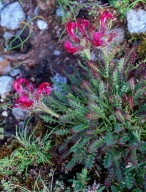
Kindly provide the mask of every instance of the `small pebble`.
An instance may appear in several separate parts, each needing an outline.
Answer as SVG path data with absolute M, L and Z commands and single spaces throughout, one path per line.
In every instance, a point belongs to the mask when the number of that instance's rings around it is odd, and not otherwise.
M 21 70 L 19 69 L 15 69 L 11 71 L 10 74 L 13 78 L 14 77 L 20 74 L 21 72 Z
M 48 27 L 48 25 L 45 21 L 41 20 L 37 20 L 37 25 L 40 30 L 46 30 Z
M 7 111 L 3 111 L 2 114 L 2 116 L 7 117 L 8 116 L 8 112 Z
M 55 56 L 59 56 L 61 53 L 59 50 L 55 50 L 54 53 Z
M 10 40 L 12 38 L 13 34 L 10 32 L 5 32 L 3 36 L 6 41 Z

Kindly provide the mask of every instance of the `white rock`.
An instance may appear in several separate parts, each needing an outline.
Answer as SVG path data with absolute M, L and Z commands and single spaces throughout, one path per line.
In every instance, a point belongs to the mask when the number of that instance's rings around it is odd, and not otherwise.
M 8 116 L 8 112 L 7 111 L 3 111 L 2 114 L 2 116 L 7 117 Z
M 131 9 L 131 10 L 127 12 L 127 19 L 128 31 L 131 33 L 145 33 L 146 31 L 146 11 L 142 9 L 135 10 Z
M 29 111 L 28 110 L 24 110 L 20 108 L 13 108 L 12 111 L 13 116 L 14 114 L 15 119 L 21 120 L 19 119 L 24 120 L 27 116 Z
M 11 71 L 10 74 L 12 77 L 19 75 L 21 72 L 21 70 L 19 69 L 15 69 Z
M 3 99 L 6 97 L 6 96 L 11 90 L 13 82 L 14 81 L 12 77 L 7 76 L 3 76 L 1 77 L 0 78 L 0 94 Z
M 56 56 L 58 56 L 62 53 L 58 50 L 54 50 L 54 55 Z
M 40 30 L 46 30 L 48 27 L 48 25 L 45 21 L 41 20 L 37 20 L 37 25 Z
M 23 11 L 20 3 L 19 2 L 15 2 L 13 3 L 8 5 L 2 9 L 1 14 L 1 26 L 8 28 L 6 29 L 14 30 L 19 28 L 20 27 L 20 23 L 25 20 L 25 15 Z
M 10 32 L 5 32 L 3 36 L 6 41 L 10 40 L 12 38 L 13 34 Z

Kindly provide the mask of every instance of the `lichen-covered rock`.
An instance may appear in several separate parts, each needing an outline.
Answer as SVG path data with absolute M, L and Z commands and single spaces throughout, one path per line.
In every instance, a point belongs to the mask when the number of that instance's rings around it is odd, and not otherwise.
M 4 99 L 6 96 L 11 90 L 13 82 L 14 81 L 12 77 L 7 76 L 3 76 L 1 77 L 0 78 L 0 94 L 2 99 Z
M 4 8 L 2 9 L 1 14 L 1 21 L 0 25 L 7 28 L 7 29 L 14 30 L 19 28 L 20 27 L 20 23 L 25 20 L 25 15 L 23 11 L 20 3 L 19 2 L 15 2 L 13 3 L 8 5 Z
M 131 33 L 145 33 L 146 31 L 146 11 L 142 9 L 135 10 L 131 9 L 131 10 L 127 12 L 127 19 L 128 31 Z

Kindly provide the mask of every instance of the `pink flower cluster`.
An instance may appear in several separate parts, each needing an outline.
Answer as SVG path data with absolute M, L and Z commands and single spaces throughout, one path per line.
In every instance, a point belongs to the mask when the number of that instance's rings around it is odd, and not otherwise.
M 19 94 L 19 98 L 15 100 L 15 103 L 14 107 L 18 108 L 27 109 L 31 109 L 35 107 L 36 105 L 36 108 L 39 102 L 40 102 L 43 95 L 43 94 L 48 95 L 50 94 L 52 89 L 49 83 L 47 82 L 45 82 L 39 85 L 39 86 L 36 90 L 35 87 L 29 80 L 20 77 L 14 81 L 13 86 L 14 90 Z
M 106 33 L 106 21 L 109 19 L 113 20 L 114 19 L 112 14 L 106 10 L 101 14 L 100 19 L 100 31 L 96 32 L 94 27 L 92 26 L 88 20 L 84 19 L 77 19 L 76 23 L 71 21 L 66 24 L 66 28 L 67 32 L 70 37 L 72 41 L 66 41 L 64 45 L 65 49 L 70 53 L 76 53 L 83 50 L 88 47 L 89 43 L 97 47 L 106 45 L 106 43 L 103 39 L 107 36 Z M 107 42 L 111 42 L 116 35 L 116 34 L 112 32 L 110 33 L 109 33 L 107 38 Z

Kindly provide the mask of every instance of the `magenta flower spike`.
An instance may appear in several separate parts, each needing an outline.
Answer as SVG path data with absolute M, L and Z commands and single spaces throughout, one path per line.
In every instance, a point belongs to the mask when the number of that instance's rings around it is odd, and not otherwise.
M 13 88 L 20 94 L 26 94 L 26 89 L 25 91 L 24 87 L 31 92 L 33 92 L 34 88 L 33 84 L 30 83 L 27 79 L 23 78 L 19 77 L 21 78 L 16 79 L 13 84 Z
M 104 45 L 104 42 L 101 38 L 105 35 L 99 32 L 95 32 L 93 36 L 93 39 L 90 40 L 93 45 L 98 47 L 99 46 Z
M 71 42 L 70 41 L 66 41 L 64 44 L 64 48 L 70 53 L 76 53 L 81 50 L 83 49 L 78 45 L 79 46 L 73 46 Z
M 84 19 L 77 19 L 77 26 L 80 32 L 82 33 L 83 37 L 86 35 L 86 28 L 89 27 L 90 27 L 90 22 L 88 20 Z
M 113 19 L 113 15 L 109 12 L 106 10 L 100 15 L 100 19 L 101 31 L 104 32 L 105 32 L 106 26 L 105 24 L 107 19 L 111 19 L 112 20 Z
M 28 98 L 28 95 L 24 95 L 20 96 L 15 102 L 15 105 L 13 105 L 17 108 L 27 109 L 31 109 L 33 107 L 34 101 Z
M 75 34 L 74 29 L 77 27 L 77 23 L 75 22 L 69 22 L 66 24 L 66 28 L 68 35 L 75 41 L 73 42 L 79 43 L 80 41 L 80 40 Z
M 50 94 L 52 89 L 49 83 L 45 82 L 41 84 L 40 85 L 37 90 L 34 90 L 34 85 L 28 80 L 24 78 L 19 78 L 14 81 L 13 87 L 18 94 L 19 94 L 19 98 L 15 100 L 15 107 L 19 107 L 25 109 L 29 109 L 33 107 L 35 103 L 37 103 L 41 98 L 43 93 L 44 94 L 48 95 Z
M 43 82 L 45 83 L 41 83 L 38 88 L 37 93 L 38 97 L 39 96 L 44 93 L 44 94 L 49 95 L 50 95 L 50 94 L 52 90 L 51 85 L 47 82 Z
M 14 108 L 21 108 L 26 110 L 30 110 L 34 112 L 38 111 L 40 112 L 44 112 L 56 117 L 57 118 L 60 116 L 48 107 L 46 106 L 42 100 L 43 95 L 50 95 L 52 89 L 49 83 L 47 82 L 45 82 L 39 85 L 38 89 L 34 89 L 34 85 L 28 80 L 24 78 L 19 78 L 14 81 L 13 87 L 18 94 L 19 94 L 19 98 L 15 100 Z M 23 87 L 22 85 L 23 83 Z

